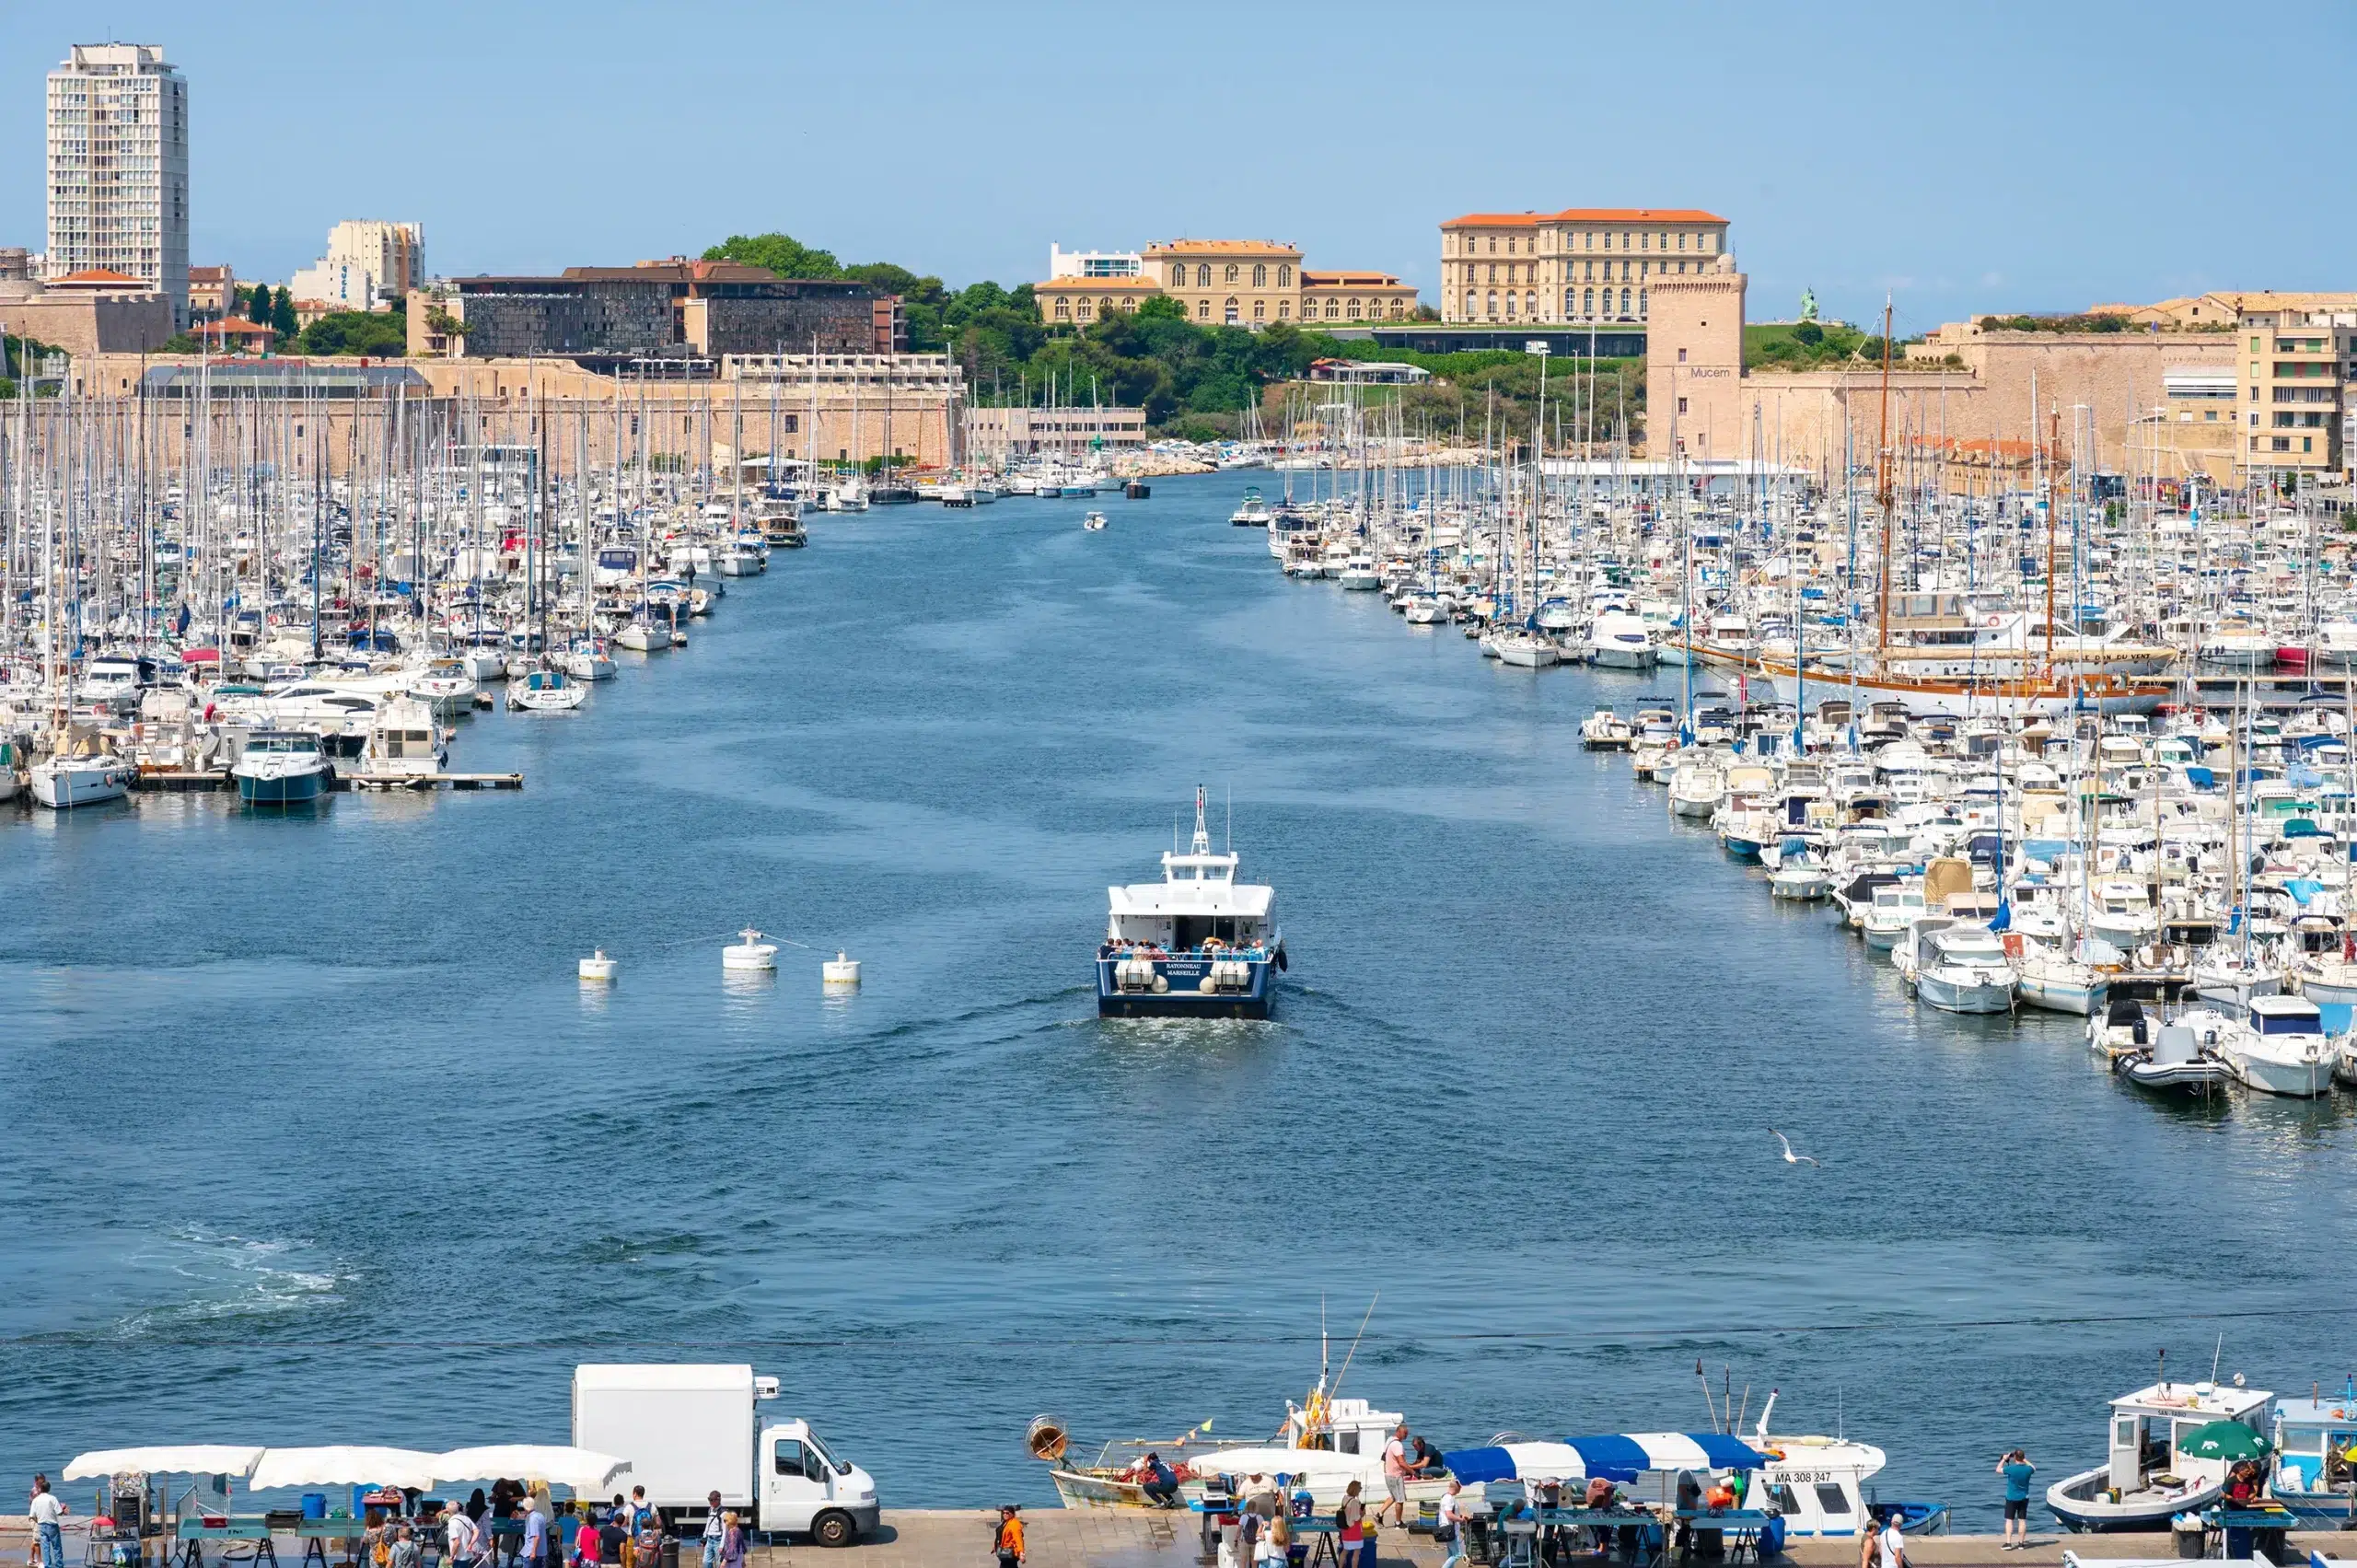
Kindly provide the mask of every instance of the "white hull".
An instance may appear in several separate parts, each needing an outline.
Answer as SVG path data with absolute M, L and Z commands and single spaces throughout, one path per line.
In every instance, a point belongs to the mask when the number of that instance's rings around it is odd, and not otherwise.
M 2013 1004 L 2014 988 L 2013 982 L 1979 979 L 1951 979 L 1936 969 L 1920 971 L 1915 981 L 1918 997 L 1933 1007 L 1956 1014 L 1991 1014 L 2009 1012 Z
M 2224 1053 L 2236 1076 L 2251 1090 L 2286 1098 L 2315 1098 L 2328 1091 L 2333 1076 L 2334 1056 L 2319 1048 L 2313 1053 L 2259 1053 L 2239 1045 L 2230 1045 Z
M 126 797 L 133 771 L 129 765 L 117 761 L 68 760 L 40 762 L 31 769 L 31 791 L 36 803 L 53 809 L 73 809 Z

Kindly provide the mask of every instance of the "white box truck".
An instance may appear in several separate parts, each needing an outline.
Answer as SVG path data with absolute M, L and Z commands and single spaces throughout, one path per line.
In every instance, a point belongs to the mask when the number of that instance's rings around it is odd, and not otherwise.
M 577 1365 L 571 1388 L 573 1445 L 630 1461 L 632 1468 L 616 1484 L 644 1487 L 647 1500 L 675 1524 L 703 1519 L 713 1491 L 754 1530 L 808 1534 L 825 1547 L 845 1546 L 878 1526 L 880 1510 L 875 1482 L 865 1470 L 837 1459 L 802 1420 L 764 1421 L 756 1404 L 778 1397 L 776 1378 L 757 1376 L 749 1365 L 623 1364 Z

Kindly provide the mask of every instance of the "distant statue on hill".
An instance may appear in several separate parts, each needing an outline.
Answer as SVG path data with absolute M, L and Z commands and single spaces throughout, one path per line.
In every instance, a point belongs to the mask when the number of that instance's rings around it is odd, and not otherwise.
M 1805 286 L 1801 300 L 1799 321 L 1815 324 L 1818 319 L 1818 306 L 1812 288 Z

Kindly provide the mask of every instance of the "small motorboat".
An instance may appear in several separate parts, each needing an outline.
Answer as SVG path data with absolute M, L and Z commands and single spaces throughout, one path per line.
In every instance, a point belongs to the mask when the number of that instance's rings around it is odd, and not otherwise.
M 1108 527 L 1108 519 L 1102 511 L 1090 511 L 1086 516 L 1083 526 L 1086 531 L 1104 531 Z
M 2156 1091 L 2206 1095 L 2219 1091 L 2235 1079 L 2231 1066 L 2215 1052 L 2201 1046 L 2196 1028 L 2187 1023 L 2169 1023 L 2156 1029 L 2152 1046 L 2131 1049 L 2114 1057 L 2112 1063 L 2115 1073 L 2140 1087 Z
M 2233 1384 L 2162 1382 L 2113 1400 L 2108 1423 L 2108 1461 L 2055 1482 L 2045 1494 L 2049 1509 L 2072 1531 L 2161 1530 L 2175 1516 L 2208 1509 L 2223 1494 L 2228 1463 L 2190 1451 L 2184 1444 L 2214 1422 L 2240 1422 L 2262 1431 L 2274 1400 L 2273 1392 Z

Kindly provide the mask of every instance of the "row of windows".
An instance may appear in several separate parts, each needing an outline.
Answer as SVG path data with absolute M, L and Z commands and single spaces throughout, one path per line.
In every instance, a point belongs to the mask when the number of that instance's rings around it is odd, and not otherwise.
M 1310 298 L 1303 303 L 1303 319 L 1320 318 L 1338 320 L 1406 319 L 1410 302 L 1402 296 L 1386 301 L 1338 297 Z M 1052 302 L 1053 319 L 1060 321 L 1088 321 L 1100 308 L 1086 296 L 1074 302 L 1060 295 Z M 1244 318 L 1241 305 L 1232 296 L 1223 304 L 1223 319 L 1228 324 L 1240 324 Z M 1136 307 L 1135 296 L 1123 296 L 1118 307 L 1109 298 L 1100 308 L 1106 312 L 1133 310 Z M 1266 300 L 1256 299 L 1250 302 L 1250 319 L 1258 322 L 1268 319 Z M 1210 320 L 1213 304 L 1208 298 L 1196 301 L 1197 319 Z M 1277 301 L 1276 319 L 1292 319 L 1292 301 Z
M 1572 250 L 1597 250 L 1600 232 L 1603 250 L 1613 250 L 1616 233 L 1620 239 L 1620 250 L 1671 250 L 1671 231 L 1557 231 Z M 1686 251 L 1691 238 L 1697 250 L 1709 254 L 1716 238 L 1713 232 L 1676 231 L 1676 250 Z M 1452 237 L 1464 254 L 1476 252 L 1486 237 L 1488 254 L 1499 253 L 1499 235 Z M 1539 239 L 1535 234 L 1523 244 L 1521 236 L 1504 235 L 1504 253 L 1515 254 L 1518 243 L 1526 253 L 1538 254 Z
M 1538 281 L 1539 263 L 1488 262 L 1486 279 L 1480 277 L 1480 263 L 1464 263 L 1464 282 L 1469 285 L 1478 282 L 1515 284 Z M 1618 277 L 1623 280 L 1669 274 L 1673 269 L 1680 275 L 1689 273 L 1688 261 L 1622 261 L 1619 262 Z M 1583 267 L 1582 281 L 1593 282 L 1598 280 L 1597 262 L 1592 260 L 1583 262 L 1567 262 L 1566 267 Z M 1608 282 L 1614 277 L 1614 261 L 1605 261 L 1602 277 Z M 1699 261 L 1692 265 L 1697 273 L 1702 269 Z M 1501 265 L 1504 268 L 1504 279 L 1499 278 Z
M 1618 290 L 1617 308 L 1614 289 L 1568 289 L 1563 290 L 1562 319 L 1644 319 L 1647 312 L 1647 290 L 1624 288 Z M 1530 290 L 1518 296 L 1513 292 L 1491 291 L 1484 296 L 1469 291 L 1463 296 L 1461 319 L 1539 319 L 1539 294 Z
M 1260 289 L 1269 286 L 1269 265 L 1257 262 L 1250 267 L 1250 286 Z M 1195 285 L 1199 287 L 1213 287 L 1213 269 L 1209 263 L 1200 263 L 1194 267 Z M 1239 263 L 1225 264 L 1221 280 L 1229 286 L 1241 285 L 1243 270 Z M 1169 274 L 1171 285 L 1179 288 L 1187 285 L 1189 269 L 1185 262 L 1171 264 Z M 1276 287 L 1291 287 L 1293 281 L 1293 270 L 1289 263 L 1276 266 Z
M 2277 436 L 2270 438 L 2270 446 L 2263 449 L 2261 445 L 2262 437 L 2251 437 L 2251 448 L 2254 452 L 2269 449 L 2278 453 L 2286 453 L 2292 450 L 2292 437 Z M 2299 437 L 2299 450 L 2304 453 L 2314 453 L 2314 437 L 2310 436 Z

